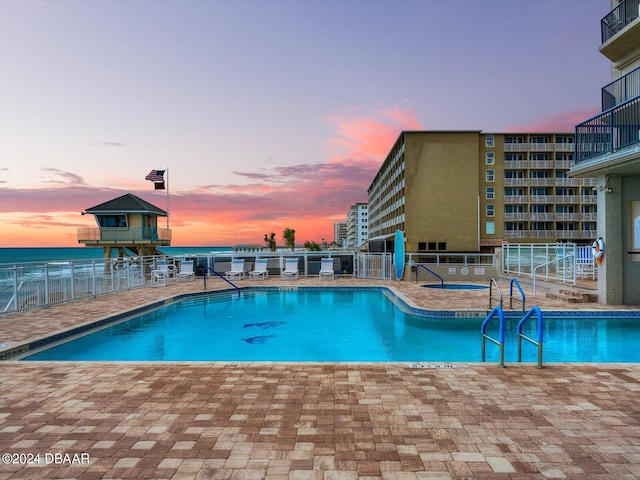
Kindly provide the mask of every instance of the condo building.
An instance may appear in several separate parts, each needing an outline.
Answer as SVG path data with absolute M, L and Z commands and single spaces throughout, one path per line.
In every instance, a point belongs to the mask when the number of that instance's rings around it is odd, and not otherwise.
M 450 252 L 491 252 L 505 242 L 520 243 L 574 242 L 582 244 L 592 243 L 597 231 L 597 193 L 594 178 L 568 178 L 574 155 L 574 133 L 486 133 L 475 131 L 402 131 L 368 189 L 369 223 L 369 250 L 373 252 L 391 251 L 396 229 L 404 232 L 407 252 L 443 253 Z
M 334 222 L 334 242 L 338 248 L 346 248 L 347 228 L 347 222 Z
M 598 237 L 602 237 L 605 253 L 598 269 L 598 302 L 612 305 L 619 304 L 640 304 L 640 187 L 640 19 L 640 0 L 612 0 L 610 11 L 601 20 L 601 43 L 599 50 L 611 63 L 611 82 L 601 88 L 602 112 L 575 127 L 576 150 L 575 163 L 568 176 L 576 178 L 596 177 Z
M 358 249 L 367 241 L 368 235 L 368 203 L 356 203 L 350 207 L 347 216 L 347 222 L 346 248 L 354 249 Z

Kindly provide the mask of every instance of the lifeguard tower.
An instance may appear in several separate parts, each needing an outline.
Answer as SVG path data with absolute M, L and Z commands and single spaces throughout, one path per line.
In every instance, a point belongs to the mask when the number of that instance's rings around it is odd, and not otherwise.
M 167 212 L 132 194 L 126 194 L 117 198 L 87 209 L 81 213 L 94 215 L 98 228 L 79 228 L 77 233 L 78 237 L 78 243 L 83 243 L 87 246 L 102 246 L 106 259 L 110 259 L 114 248 L 117 249 L 117 255 L 119 259 L 133 255 L 138 256 L 165 255 L 157 248 L 163 246 L 170 246 L 171 238 L 171 230 L 167 228 L 158 228 L 158 217 L 167 217 Z

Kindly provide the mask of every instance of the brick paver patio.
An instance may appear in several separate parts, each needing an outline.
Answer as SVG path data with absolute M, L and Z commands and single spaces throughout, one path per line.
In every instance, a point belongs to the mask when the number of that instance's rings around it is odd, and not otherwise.
M 0 443 L 2 456 L 0 478 L 15 479 L 45 478 L 254 479 L 372 480 L 542 478 L 619 479 L 640 477 L 640 366 L 633 364 L 549 364 L 542 370 L 528 364 L 510 364 L 504 369 L 493 364 L 269 363 L 190 363 L 28 362 L 6 361 L 0 363 Z M 0 318 L 0 341 L 18 343 L 185 291 L 202 289 L 202 283 L 193 282 L 156 289 L 148 288 L 7 317 Z M 468 293 L 444 298 L 408 282 L 386 282 L 408 301 L 422 308 L 487 310 L 486 294 Z M 601 306 L 562 305 L 539 297 L 534 303 L 548 309 L 605 308 Z M 336 280 L 332 285 L 364 284 L 356 281 Z M 297 285 L 320 284 L 317 280 L 303 279 Z

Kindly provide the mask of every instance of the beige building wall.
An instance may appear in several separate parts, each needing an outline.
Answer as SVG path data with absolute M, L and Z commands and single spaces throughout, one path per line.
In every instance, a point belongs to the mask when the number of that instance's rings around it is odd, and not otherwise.
M 405 193 L 406 197 L 405 210 L 406 217 L 405 221 L 406 249 L 410 252 L 433 250 L 429 244 L 438 251 L 478 252 L 478 182 L 479 168 L 478 164 L 479 132 L 436 132 L 405 132 Z

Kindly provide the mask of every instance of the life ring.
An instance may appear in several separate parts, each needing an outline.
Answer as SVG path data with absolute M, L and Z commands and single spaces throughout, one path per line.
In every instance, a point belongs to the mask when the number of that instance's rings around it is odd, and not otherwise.
M 594 241 L 591 248 L 592 248 L 593 257 L 597 264 L 599 265 L 603 259 L 605 248 L 604 242 L 602 237 L 600 237 Z

